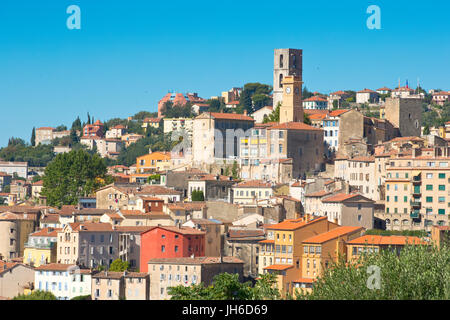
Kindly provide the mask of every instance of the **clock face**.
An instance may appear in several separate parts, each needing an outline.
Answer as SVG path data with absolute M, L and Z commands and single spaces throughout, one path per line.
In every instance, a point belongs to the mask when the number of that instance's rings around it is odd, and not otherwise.
M 291 88 L 289 87 L 286 88 L 286 92 L 288 95 L 291 91 Z

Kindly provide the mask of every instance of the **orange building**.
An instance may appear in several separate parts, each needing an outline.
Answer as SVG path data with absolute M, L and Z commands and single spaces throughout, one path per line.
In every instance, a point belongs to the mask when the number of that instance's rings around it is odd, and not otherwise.
M 362 253 L 367 252 L 371 253 L 374 252 L 376 253 L 389 248 L 396 251 L 399 254 L 402 248 L 406 245 L 428 245 L 429 243 L 420 239 L 419 237 L 413 236 L 392 236 L 370 235 L 365 235 L 352 240 L 347 243 L 347 261 L 353 261 L 357 260 Z
M 346 242 L 354 239 L 360 237 L 365 228 L 360 227 L 346 226 L 342 226 L 304 240 L 302 243 L 303 250 L 302 259 L 302 277 L 293 281 L 293 288 L 311 288 L 312 284 L 316 278 L 322 274 L 324 270 L 330 266 L 334 262 L 338 262 L 339 256 L 346 253 Z
M 143 173 L 155 171 L 162 171 L 170 169 L 171 163 L 171 152 L 162 152 L 156 151 L 158 152 L 152 152 L 146 155 L 141 156 L 136 159 L 136 173 Z
M 283 295 L 288 292 L 292 292 L 292 282 L 302 277 L 302 242 L 306 239 L 322 233 L 327 232 L 340 226 L 334 223 L 329 222 L 327 217 L 311 217 L 309 215 L 298 219 L 289 219 L 277 224 L 267 227 L 268 233 L 273 233 L 274 245 L 273 257 L 268 257 L 275 263 L 264 268 L 264 272 L 275 273 L 277 276 L 278 288 Z M 260 253 L 265 252 L 267 245 L 264 241 L 260 245 Z

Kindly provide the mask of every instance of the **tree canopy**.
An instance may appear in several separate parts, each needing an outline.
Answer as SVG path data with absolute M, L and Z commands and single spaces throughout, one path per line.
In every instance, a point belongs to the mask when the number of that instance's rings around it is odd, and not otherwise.
M 89 196 L 94 190 L 99 188 L 104 185 L 113 182 L 112 177 L 106 175 L 107 168 L 103 159 L 97 154 L 91 154 L 81 148 L 80 150 L 73 150 L 67 153 L 58 154 L 53 161 L 49 163 L 45 170 L 43 178 L 43 188 L 41 194 L 47 197 L 47 203 L 51 206 L 74 205 L 78 203 L 78 198 L 82 196 Z
M 57 300 L 56 296 L 52 293 L 47 291 L 36 290 L 29 295 L 23 294 L 21 294 L 13 298 L 13 300 Z
M 187 287 L 180 285 L 176 287 L 169 287 L 168 292 L 171 296 L 171 300 L 272 300 L 279 299 L 280 295 L 278 290 L 275 287 L 276 279 L 273 274 L 264 274 L 257 280 L 254 287 L 252 287 L 250 282 L 241 283 L 239 280 L 238 274 L 222 273 L 215 276 L 213 281 L 213 285 L 207 287 L 202 283 Z
M 130 266 L 128 261 L 123 261 L 120 259 L 115 259 L 111 264 L 108 271 L 121 272 L 129 270 L 129 268 Z
M 326 300 L 422 300 L 450 299 L 450 251 L 448 247 L 443 247 L 439 249 L 434 246 L 413 245 L 404 247 L 398 256 L 395 250 L 387 249 L 377 253 L 363 253 L 358 260 L 353 263 L 347 262 L 343 259 L 329 267 L 313 286 L 311 293 L 297 293 L 297 299 Z

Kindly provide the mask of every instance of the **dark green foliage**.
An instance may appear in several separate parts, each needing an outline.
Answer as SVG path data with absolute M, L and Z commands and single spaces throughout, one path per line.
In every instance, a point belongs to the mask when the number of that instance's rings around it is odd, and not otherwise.
M 446 122 L 450 121 L 450 102 L 441 106 L 433 105 L 429 108 L 425 104 L 423 108 L 422 119 L 422 126 L 431 128 L 432 127 L 437 127 L 444 126 Z
M 81 121 L 79 117 L 77 117 L 77 118 L 72 124 L 71 129 L 76 130 L 82 131 L 80 130 L 82 130 L 82 126 Z
M 387 236 L 392 235 L 413 236 L 421 237 L 425 237 L 427 236 L 427 232 L 422 230 L 389 230 L 373 229 L 369 229 L 365 231 L 365 234 L 372 235 L 385 235 Z
M 29 166 L 45 166 L 54 158 L 53 147 L 50 145 L 40 145 L 33 147 L 27 144 L 21 139 L 12 137 L 9 140 L 8 146 L 0 149 L 0 158 L 6 161 L 10 161 L 27 162 Z
M 68 153 L 58 154 L 53 161 L 49 163 L 45 170 L 45 174 L 43 178 L 43 188 L 41 194 L 47 197 L 47 201 L 48 205 L 60 207 L 63 205 L 74 205 L 78 203 L 78 198 L 82 196 L 88 196 L 95 190 L 104 185 L 112 182 L 112 178 L 106 175 L 106 166 L 102 158 L 97 154 L 90 154 L 84 150 L 73 150 Z
M 33 127 L 32 132 L 31 138 L 30 142 L 32 146 L 35 146 L 35 142 L 36 136 L 35 131 L 35 127 Z
M 91 297 L 91 295 L 86 295 L 82 296 L 78 296 L 74 297 L 71 299 L 69 300 L 92 300 Z
M 43 291 L 37 290 L 28 295 L 22 294 L 17 296 L 12 299 L 14 300 L 57 300 L 56 296 L 52 293 L 47 291 Z
M 302 91 L 302 99 L 304 100 L 309 98 L 313 96 L 314 94 L 308 90 L 306 86 L 305 85 Z
M 134 120 L 144 120 L 146 118 L 155 118 L 159 115 L 158 114 L 157 112 L 139 111 L 141 112 L 136 113 L 133 117 Z
M 161 134 L 159 135 L 151 135 L 143 138 L 132 144 L 127 148 L 122 150 L 118 157 L 117 163 L 122 165 L 129 166 L 136 163 L 136 158 L 143 155 L 148 154 L 150 148 L 153 151 L 170 151 L 175 145 L 179 143 L 178 141 L 171 141 L 171 135 L 169 134 L 165 135 Z
M 279 122 L 280 113 L 280 109 L 281 103 L 279 102 L 274 111 L 268 116 L 264 118 L 263 123 L 275 122 Z
M 326 300 L 435 300 L 450 300 L 450 250 L 446 247 L 437 248 L 433 246 L 405 246 L 398 256 L 395 250 L 386 249 L 378 253 L 364 254 L 354 263 L 349 263 L 342 259 L 327 269 L 314 285 L 311 294 L 298 294 L 297 299 Z M 373 286 L 374 266 L 378 267 L 380 272 L 379 288 Z
M 192 191 L 191 195 L 192 201 L 204 201 L 204 195 L 202 190 L 195 190 L 193 191 Z
M 168 102 L 165 102 L 163 107 L 162 114 L 167 118 L 191 118 L 195 116 L 194 112 L 193 112 L 191 103 L 187 102 L 184 106 L 175 105 L 170 101 L 166 101 Z
M 233 179 L 237 179 L 239 178 L 238 165 L 236 161 L 233 162 L 232 171 L 232 175 Z
M 306 124 L 310 125 L 312 124 L 308 114 L 304 112 L 303 114 L 304 120 L 302 121 Z
M 120 259 L 115 259 L 111 264 L 108 271 L 121 272 L 129 270 L 129 266 L 130 268 L 129 262 L 125 261 L 123 261 Z
M 249 282 L 241 283 L 237 274 L 222 273 L 215 276 L 213 281 L 213 285 L 206 287 L 201 283 L 198 285 L 192 285 L 188 287 L 180 286 L 168 288 L 168 292 L 171 296 L 171 300 L 254 300 L 279 299 L 280 295 L 278 290 L 275 287 L 276 279 L 273 274 L 269 274 L 261 275 L 253 288 Z
M 256 111 L 264 107 L 264 106 L 268 106 L 272 105 L 272 100 L 269 95 L 263 94 L 254 94 L 252 98 L 254 111 Z
M 58 132 L 67 130 L 67 127 L 64 125 L 60 125 L 58 126 L 54 129 Z

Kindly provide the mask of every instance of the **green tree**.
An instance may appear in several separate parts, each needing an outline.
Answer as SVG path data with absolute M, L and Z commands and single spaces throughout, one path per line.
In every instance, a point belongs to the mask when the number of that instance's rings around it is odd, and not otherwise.
M 52 293 L 47 291 L 36 290 L 29 295 L 23 294 L 21 294 L 13 298 L 13 300 L 57 300 L 56 296 Z
M 303 119 L 304 117 L 303 122 L 306 124 L 311 125 L 312 123 L 308 114 L 304 112 L 303 115 Z
M 302 91 L 302 99 L 304 100 L 309 98 L 313 96 L 314 94 L 308 90 L 306 86 L 305 85 Z
M 82 130 L 82 126 L 81 121 L 79 117 L 76 118 L 78 119 L 74 119 L 76 120 L 72 123 L 71 130 L 77 131 L 76 130 L 82 131 L 80 130 Z
M 253 112 L 252 111 L 252 100 L 251 95 L 248 91 L 244 89 L 241 94 L 240 97 L 240 106 L 249 113 Z
M 31 137 L 31 141 L 30 141 L 32 146 L 35 146 L 36 135 L 35 132 L 35 127 L 33 127 Z
M 232 171 L 232 175 L 233 179 L 237 179 L 239 178 L 238 165 L 236 161 L 233 162 Z
M 135 120 L 144 120 L 146 118 L 154 118 L 158 116 L 158 113 L 156 112 L 141 111 L 137 113 L 133 116 L 134 121 Z
M 92 300 L 91 295 L 85 295 L 83 296 L 78 296 L 74 297 L 71 299 L 69 300 Z
M 450 299 L 450 251 L 448 247 L 441 247 L 418 245 L 411 245 L 403 248 L 399 255 L 392 249 L 386 249 L 378 253 L 363 253 L 358 260 L 353 263 L 346 262 L 342 256 L 336 263 L 324 271 L 323 275 L 315 282 L 311 293 L 297 293 L 297 299 L 342 300 L 342 299 L 357 300 L 446 300 Z M 379 278 L 375 275 L 379 270 Z
M 128 261 L 123 261 L 120 259 L 115 259 L 111 264 L 108 271 L 121 272 L 129 270 L 129 268 L 130 266 Z
M 260 300 L 279 299 L 281 295 L 276 287 L 276 276 L 273 274 L 260 275 L 259 279 L 256 282 L 254 287 L 252 287 L 250 282 L 241 283 L 239 280 L 238 274 L 222 273 L 215 276 L 212 285 L 207 287 L 203 283 L 186 287 L 181 285 L 174 287 L 169 287 L 168 292 L 171 296 L 171 300 Z
M 47 197 L 47 205 L 60 207 L 63 205 L 74 205 L 78 203 L 78 198 L 82 196 L 88 196 L 95 190 L 104 185 L 113 181 L 111 177 L 106 175 L 106 165 L 102 158 L 97 154 L 90 154 L 82 149 L 74 150 L 68 153 L 58 154 L 53 161 L 49 163 L 45 170 L 43 178 L 43 188 L 41 194 Z
M 253 107 L 254 111 L 256 111 L 264 107 L 265 106 L 272 105 L 272 100 L 269 95 L 263 94 L 254 94 L 252 98 L 253 103 Z
M 202 190 L 195 190 L 193 191 L 192 191 L 191 195 L 192 201 L 204 201 L 204 194 Z
M 270 115 L 265 118 L 264 117 L 263 123 L 275 122 L 279 122 L 280 112 L 280 108 L 281 104 L 279 101 L 275 109 Z

